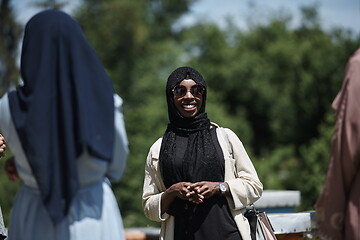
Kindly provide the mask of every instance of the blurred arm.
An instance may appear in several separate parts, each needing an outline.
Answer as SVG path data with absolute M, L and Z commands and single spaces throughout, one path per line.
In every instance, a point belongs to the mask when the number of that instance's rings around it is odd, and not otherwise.
M 122 106 L 123 100 L 116 94 L 114 94 L 114 105 L 115 111 L 114 115 L 115 135 L 114 143 L 113 158 L 111 162 L 107 173 L 107 177 L 112 181 L 119 181 L 123 175 L 126 165 L 127 158 L 129 151 L 128 147 L 128 143 L 124 120 L 122 110 Z

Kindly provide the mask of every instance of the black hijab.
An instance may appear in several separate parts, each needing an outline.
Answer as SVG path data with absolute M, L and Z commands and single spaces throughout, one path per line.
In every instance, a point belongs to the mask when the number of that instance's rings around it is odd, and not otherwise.
M 26 26 L 24 35 L 21 59 L 21 73 L 24 85 L 15 91 L 9 93 L 9 100 L 11 115 L 23 148 L 39 187 L 44 204 L 53 222 L 58 223 L 63 219 L 79 187 L 76 160 L 86 148 L 91 155 L 107 161 L 112 160 L 114 136 L 114 116 L 113 89 L 111 81 L 104 71 L 103 67 L 92 48 L 87 41 L 78 23 L 68 15 L 58 10 L 46 10 L 32 17 Z
M 210 181 L 215 178 L 220 167 L 215 146 L 212 139 L 210 131 L 210 121 L 205 113 L 206 93 L 206 82 L 199 72 L 190 67 L 180 67 L 172 72 L 168 79 L 166 87 L 166 96 L 168 107 L 169 124 L 163 138 L 159 157 L 162 175 L 166 189 L 176 183 L 184 181 L 191 182 L 206 181 Z M 177 110 L 174 104 L 172 89 L 184 79 L 192 79 L 198 84 L 204 87 L 205 91 L 203 95 L 203 103 L 197 115 L 192 118 L 184 118 Z M 177 169 L 174 163 L 176 155 L 176 135 L 186 136 L 188 141 L 182 162 L 182 170 Z M 168 212 L 173 215 L 176 215 L 180 208 L 187 208 L 188 202 L 177 199 Z

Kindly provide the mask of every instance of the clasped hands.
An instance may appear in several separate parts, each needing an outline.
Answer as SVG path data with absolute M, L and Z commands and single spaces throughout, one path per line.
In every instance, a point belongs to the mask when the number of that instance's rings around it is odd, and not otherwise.
M 4 154 L 6 147 L 6 142 L 4 137 L 0 134 L 0 156 L 1 158 Z
M 211 182 L 203 181 L 201 182 L 194 183 L 186 182 L 180 182 L 173 185 L 174 189 L 173 190 L 177 193 L 177 197 L 181 198 L 181 199 L 185 200 L 198 204 L 203 203 L 204 199 L 209 198 L 218 193 L 219 193 L 219 183 L 217 182 Z

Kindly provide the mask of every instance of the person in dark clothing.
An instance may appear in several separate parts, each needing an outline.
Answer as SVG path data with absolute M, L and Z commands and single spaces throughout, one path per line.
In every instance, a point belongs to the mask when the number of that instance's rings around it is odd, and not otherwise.
M 83 32 L 79 23 L 66 13 L 58 10 L 44 10 L 35 15 L 26 23 L 21 55 L 21 76 L 24 83 L 0 97 L 0 129 L 15 158 L 7 158 L 5 170 L 10 178 L 19 178 L 21 183 L 12 206 L 8 227 L 9 240 L 82 240 L 95 239 L 99 240 L 118 239 L 126 239 L 120 211 L 110 184 L 120 180 L 125 169 L 128 152 L 128 143 L 122 111 L 122 98 L 115 93 L 111 80 L 107 75 L 103 66 Z
M 229 129 L 221 127 L 210 121 L 205 111 L 207 91 L 206 82 L 200 73 L 191 67 L 180 67 L 171 73 L 168 79 L 166 87 L 166 97 L 168 108 L 169 123 L 163 137 L 157 140 L 151 147 L 146 161 L 143 191 L 143 207 L 146 216 L 152 220 L 162 222 L 160 238 L 168 240 L 177 239 L 219 239 L 226 240 L 250 239 L 250 230 L 248 222 L 243 215 L 246 206 L 260 198 L 263 188 L 255 169 L 241 142 L 234 132 Z

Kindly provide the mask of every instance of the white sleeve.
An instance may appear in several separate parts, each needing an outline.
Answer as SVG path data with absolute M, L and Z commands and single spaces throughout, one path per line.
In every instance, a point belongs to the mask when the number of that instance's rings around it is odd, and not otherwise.
M 11 121 L 10 111 L 9 106 L 8 95 L 6 92 L 1 99 L 0 97 L 0 131 L 3 133 L 4 137 L 9 138 L 9 132 Z
M 114 143 L 113 158 L 109 166 L 107 173 L 107 177 L 112 181 L 119 181 L 123 174 L 126 166 L 126 162 L 129 151 L 128 146 L 128 142 L 126 133 L 124 120 L 122 110 L 122 105 L 123 101 L 119 95 L 114 94 L 114 114 L 115 136 Z
M 142 204 L 145 216 L 151 220 L 155 221 L 160 222 L 164 221 L 168 219 L 170 215 L 166 214 L 168 213 L 161 214 L 161 197 L 166 188 L 165 187 L 161 176 L 159 164 L 159 153 L 161 145 L 162 140 L 160 137 L 151 147 L 149 153 L 146 160 L 144 182 L 143 187 Z
M 236 174 L 235 172 L 236 178 L 226 180 L 229 186 L 231 195 L 231 200 L 229 205 L 232 210 L 236 210 L 244 208 L 248 205 L 253 203 L 258 200 L 261 196 L 263 191 L 263 186 L 259 179 L 256 171 L 242 143 L 235 133 L 229 129 L 225 129 L 228 137 L 234 160 Z

